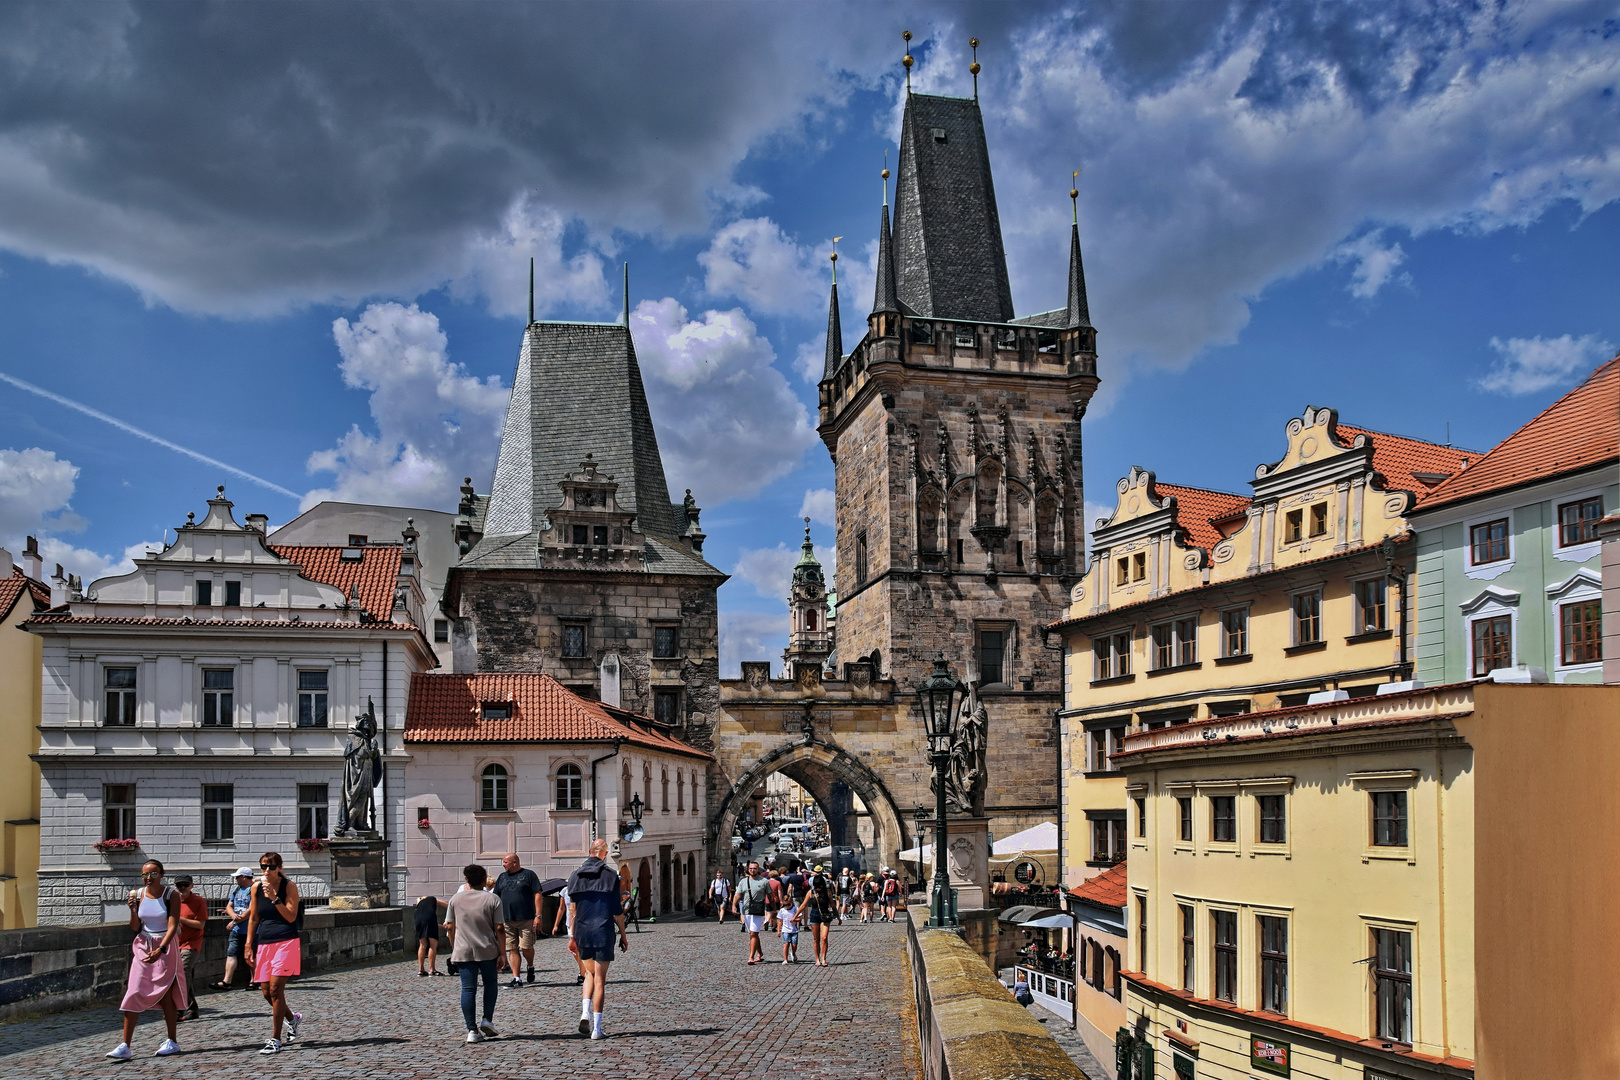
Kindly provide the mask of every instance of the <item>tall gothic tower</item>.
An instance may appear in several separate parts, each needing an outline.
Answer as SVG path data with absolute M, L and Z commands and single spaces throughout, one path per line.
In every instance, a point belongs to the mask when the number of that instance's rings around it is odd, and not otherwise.
M 892 233 L 885 181 L 874 304 L 862 339 L 844 355 L 833 293 L 818 428 L 835 461 L 837 506 L 838 657 L 850 661 L 871 658 L 907 690 L 924 680 L 934 656 L 943 652 L 959 676 L 978 682 L 990 717 L 986 809 L 999 836 L 1022 825 L 1055 818 L 1059 804 L 1055 711 L 1061 707 L 1061 657 L 1044 648 L 1043 626 L 1063 615 L 1070 585 L 1084 572 L 1081 418 L 1097 386 L 1095 336 L 1088 311 L 1076 220 L 1072 233 L 1067 306 L 1018 319 L 1014 314 L 981 112 L 976 100 L 907 93 L 899 152 Z

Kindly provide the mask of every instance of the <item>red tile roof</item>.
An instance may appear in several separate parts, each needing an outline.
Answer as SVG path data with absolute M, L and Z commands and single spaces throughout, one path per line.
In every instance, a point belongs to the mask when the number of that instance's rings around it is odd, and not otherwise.
M 567 689 L 550 675 L 539 673 L 417 674 L 413 675 L 407 712 L 404 741 L 421 743 L 610 742 L 622 740 L 645 748 L 711 760 L 711 756 L 664 733 L 652 720 L 584 698 Z M 507 719 L 481 719 L 481 704 L 488 702 L 510 703 L 512 715 Z
M 420 629 L 406 622 L 363 622 L 355 618 L 264 619 L 215 617 L 203 619 L 162 617 L 122 616 L 73 616 L 68 605 L 37 613 L 29 619 L 30 625 L 58 625 L 159 626 L 230 631 L 249 629 L 271 629 L 279 631 L 318 631 L 338 629 L 390 629 L 420 634 Z M 293 616 L 309 615 L 309 609 L 293 609 Z
M 1222 492 L 1155 481 L 1154 492 L 1161 497 L 1172 496 L 1177 500 L 1175 515 L 1177 524 L 1187 531 L 1190 544 L 1208 551 L 1225 536 L 1212 522 L 1227 518 L 1246 509 L 1252 501 L 1250 497 Z
M 1589 377 L 1463 471 L 1435 488 L 1420 504 L 1422 511 L 1500 490 L 1583 470 L 1617 460 L 1620 450 L 1620 355 L 1597 368 Z
M 395 544 L 369 544 L 358 548 L 363 556 L 357 560 L 342 560 L 341 553 L 345 550 L 355 550 L 341 545 L 268 545 L 274 553 L 298 565 L 306 578 L 340 588 L 347 598 L 357 586 L 361 605 L 375 619 L 387 621 L 392 617 L 394 596 L 402 560 L 403 546 Z
M 1358 435 L 1366 435 L 1373 448 L 1373 466 L 1383 476 L 1387 489 L 1412 491 L 1420 496 L 1431 490 L 1434 475 L 1454 476 L 1468 464 L 1483 456 L 1478 452 L 1338 423 L 1336 430 L 1342 442 L 1349 443 Z M 1415 474 L 1428 474 L 1431 482 L 1426 483 Z
M 0 619 L 6 618 L 18 600 L 26 593 L 32 593 L 35 611 L 50 607 L 50 590 L 48 586 L 26 576 L 20 567 L 14 566 L 10 578 L 0 578 Z
M 1117 908 L 1125 907 L 1127 897 L 1127 863 L 1121 862 L 1069 891 L 1072 895 L 1098 905 Z

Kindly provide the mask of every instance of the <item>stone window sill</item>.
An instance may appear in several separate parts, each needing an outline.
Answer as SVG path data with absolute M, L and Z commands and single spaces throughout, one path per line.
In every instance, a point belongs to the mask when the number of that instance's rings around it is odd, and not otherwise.
M 1154 669 L 1147 672 L 1149 678 L 1182 672 L 1201 669 L 1203 665 L 1201 661 L 1194 662 Z
M 1393 629 L 1384 629 L 1348 636 L 1345 640 L 1346 644 L 1356 644 L 1386 640 L 1392 637 Z
M 1218 666 L 1225 666 L 1251 662 L 1254 656 L 1250 653 L 1239 654 L 1217 657 L 1213 662 Z
M 1095 688 L 1126 684 L 1135 681 L 1136 675 L 1135 673 L 1090 681 L 1090 687 Z
M 1327 646 L 1326 641 L 1316 641 L 1295 645 L 1284 649 L 1285 655 L 1294 656 L 1324 650 Z

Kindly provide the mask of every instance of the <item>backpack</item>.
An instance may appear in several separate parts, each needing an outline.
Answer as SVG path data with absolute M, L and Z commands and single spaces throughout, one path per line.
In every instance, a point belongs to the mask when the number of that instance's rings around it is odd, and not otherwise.
M 889 878 L 885 883 L 883 887 L 883 896 L 887 898 L 895 896 L 899 890 L 898 881 L 893 878 Z

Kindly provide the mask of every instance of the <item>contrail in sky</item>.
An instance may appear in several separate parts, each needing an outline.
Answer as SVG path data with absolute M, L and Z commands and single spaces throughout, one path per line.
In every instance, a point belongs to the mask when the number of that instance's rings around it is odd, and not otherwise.
M 4 382 L 104 422 L 130 434 L 205 464 L 218 468 L 243 479 L 296 500 L 302 498 L 299 494 L 260 477 L 157 436 L 95 409 L 6 374 L 0 371 L 0 381 Z

